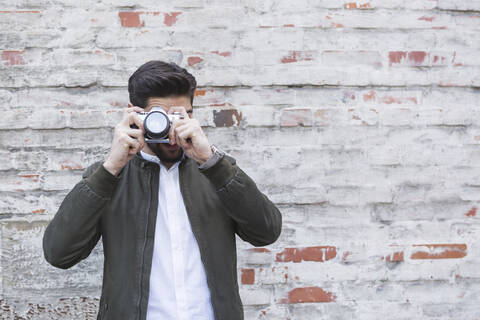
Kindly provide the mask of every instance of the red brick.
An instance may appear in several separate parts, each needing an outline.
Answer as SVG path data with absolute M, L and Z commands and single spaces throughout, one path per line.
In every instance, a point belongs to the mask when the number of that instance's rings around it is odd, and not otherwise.
M 386 261 L 391 262 L 400 262 L 404 261 L 404 252 L 402 251 L 396 251 L 398 252 L 393 252 L 393 253 L 386 256 Z
M 336 296 L 333 293 L 325 291 L 321 288 L 317 287 L 305 287 L 301 288 L 296 288 L 292 290 L 288 293 L 288 298 L 281 301 L 281 303 L 288 303 L 292 304 L 301 303 L 319 303 L 332 302 L 336 300 Z
M 77 170 L 84 169 L 84 168 L 81 164 L 65 161 L 64 160 L 61 164 L 61 170 Z
M 0 11 L 0 13 L 13 13 L 17 14 L 26 13 L 31 13 L 38 14 L 41 12 L 37 10 L 16 10 L 14 11 Z
M 323 262 L 332 259 L 336 257 L 336 247 L 330 246 L 315 246 L 317 247 L 295 248 L 286 248 L 281 252 L 276 255 L 276 262 L 291 262 L 298 263 L 302 261 L 308 261 Z
M 363 94 L 363 100 L 366 102 L 378 104 L 380 103 L 383 104 L 419 104 L 418 100 L 416 96 L 406 96 L 401 92 L 392 92 L 388 91 L 382 92 L 381 91 L 377 92 L 372 90 L 367 93 Z
M 282 110 L 281 120 L 281 126 L 285 127 L 306 126 L 313 126 L 313 116 L 311 108 L 287 108 Z
M 446 57 L 437 55 L 433 55 L 432 58 L 432 64 L 438 65 L 436 64 L 442 64 L 446 61 Z
M 456 56 L 456 51 L 452 51 L 454 52 L 432 52 L 429 54 L 430 58 L 430 65 L 435 66 L 447 66 L 449 65 L 460 66 L 463 64 L 461 63 L 457 63 L 455 62 Z
M 368 93 L 363 95 L 364 102 L 365 101 L 375 100 L 376 94 L 376 92 L 372 90 Z
M 427 55 L 427 53 L 423 51 L 413 51 L 408 53 L 408 60 L 414 64 L 415 65 L 422 65 L 425 60 L 425 58 Z
M 472 217 L 476 216 L 477 207 L 476 209 L 476 207 L 472 207 L 465 215 L 466 216 Z
M 200 96 L 205 96 L 206 92 L 206 90 L 196 90 L 194 94 L 195 97 Z
M 467 248 L 466 244 L 421 244 L 412 246 L 420 248 L 410 256 L 411 259 L 445 259 L 464 258 L 467 254 L 466 252 Z
M 241 269 L 242 274 L 241 275 L 241 283 L 244 284 L 249 285 L 254 283 L 255 279 L 255 270 L 253 269 Z
M 432 17 L 423 16 L 419 18 L 418 19 L 418 20 L 431 22 L 436 18 L 432 16 Z
M 189 66 L 194 66 L 194 65 L 202 62 L 203 60 L 203 59 L 197 56 L 192 56 L 194 57 L 188 57 L 187 62 Z
M 348 258 L 351 254 L 351 252 L 349 251 L 345 251 L 342 256 L 342 262 L 346 263 L 346 261 L 347 263 L 349 259 Z
M 429 63 L 428 59 L 426 59 L 428 53 L 424 51 L 412 51 L 408 52 L 404 51 L 393 51 L 389 53 L 389 65 L 391 66 L 394 64 L 406 63 L 408 65 L 417 66 L 428 65 Z
M 362 3 L 358 3 L 357 5 L 357 2 L 351 2 L 349 3 L 345 3 L 344 6 L 345 9 L 367 9 L 372 7 L 370 2 Z
M 40 181 L 39 180 L 39 174 L 27 174 L 23 175 L 20 175 L 20 177 L 28 179 L 31 179 L 31 181 L 36 182 Z
M 224 57 L 226 57 L 231 56 L 231 52 L 225 51 L 226 52 L 212 51 L 210 52 Z
M 177 21 L 177 17 L 181 14 L 183 13 L 181 12 L 172 12 L 168 13 L 165 13 L 164 16 L 164 23 L 166 26 L 170 26 L 174 25 Z
M 393 64 L 397 64 L 401 62 L 407 55 L 407 53 L 403 51 L 396 51 L 392 52 L 389 52 L 389 58 L 390 66 Z
M 25 65 L 26 63 L 24 59 L 24 51 L 8 50 L 4 50 L 6 51 L 2 51 L 1 58 L 5 65 L 9 66 L 10 65 Z
M 378 98 L 378 102 L 386 104 L 393 104 L 393 103 L 397 104 L 401 104 L 407 102 L 413 103 L 416 104 L 418 103 L 416 98 L 414 97 L 403 98 L 399 98 L 391 96 L 384 96 L 379 99 Z
M 281 60 L 282 63 L 290 63 L 302 61 L 309 61 L 313 60 L 313 53 L 310 51 L 290 51 L 288 55 L 284 56 Z
M 121 25 L 123 27 L 142 27 L 145 25 L 143 21 L 141 21 L 140 16 L 143 12 L 119 12 L 118 15 L 120 19 Z

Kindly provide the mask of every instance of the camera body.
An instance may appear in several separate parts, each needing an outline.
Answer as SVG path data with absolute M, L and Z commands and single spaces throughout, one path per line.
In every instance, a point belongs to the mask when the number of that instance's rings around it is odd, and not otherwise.
M 158 106 L 154 106 L 149 112 L 137 112 L 137 114 L 143 122 L 144 130 L 145 128 L 144 138 L 147 143 L 169 143 L 168 133 L 174 120 L 183 119 L 184 117 L 181 112 L 175 112 L 172 114 L 168 114 L 164 111 L 162 107 Z M 135 124 L 130 127 L 134 128 L 139 129 L 138 128 Z

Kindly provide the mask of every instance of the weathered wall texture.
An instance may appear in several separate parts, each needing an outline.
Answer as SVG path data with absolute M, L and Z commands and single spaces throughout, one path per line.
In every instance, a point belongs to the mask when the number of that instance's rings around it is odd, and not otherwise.
M 195 116 L 200 118 L 211 141 L 234 155 L 240 165 L 280 207 L 285 219 L 281 238 L 272 246 L 257 249 L 238 241 L 239 275 L 247 319 L 480 319 L 480 223 L 478 209 L 480 198 L 480 59 L 480 0 L 377 0 L 352 2 L 339 0 L 258 1 L 188 0 L 170 1 L 136 0 L 75 1 L 45 0 L 2 0 L 0 11 L 0 198 L 1 252 L 0 311 L 2 319 L 95 319 L 102 276 L 103 254 L 99 245 L 88 258 L 69 270 L 57 270 L 44 262 L 41 244 L 43 232 L 68 190 L 79 180 L 83 168 L 107 155 L 113 128 L 128 100 L 126 81 L 133 70 L 151 58 L 178 62 L 196 75 L 200 86 L 195 98 Z

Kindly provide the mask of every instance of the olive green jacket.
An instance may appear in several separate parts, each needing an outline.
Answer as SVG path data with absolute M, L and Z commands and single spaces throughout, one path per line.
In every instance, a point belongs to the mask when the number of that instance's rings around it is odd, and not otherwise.
M 67 195 L 53 219 L 46 228 L 43 239 L 44 256 L 49 263 L 56 267 L 66 269 L 87 258 L 101 236 L 104 250 L 104 261 L 103 280 L 98 319 L 117 320 L 121 319 L 136 320 L 146 319 L 158 200 L 159 176 L 159 165 L 144 159 L 136 154 L 127 164 L 118 177 L 111 175 L 99 161 L 86 169 L 82 179 Z M 263 246 L 273 243 L 280 236 L 282 220 L 281 214 L 274 204 L 258 190 L 255 184 L 236 164 L 233 158 L 226 156 L 209 169 L 199 170 L 197 162 L 185 157 L 179 167 L 180 188 L 193 233 L 198 243 L 211 295 L 211 300 L 216 320 L 232 320 L 243 319 L 243 308 L 239 294 L 237 276 L 236 235 L 255 246 Z

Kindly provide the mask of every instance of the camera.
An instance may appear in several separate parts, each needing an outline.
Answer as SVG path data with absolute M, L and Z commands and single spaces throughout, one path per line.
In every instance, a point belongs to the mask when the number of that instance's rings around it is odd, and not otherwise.
M 145 131 L 144 138 L 147 143 L 169 143 L 168 134 L 172 124 L 174 120 L 183 119 L 184 115 L 180 112 L 175 112 L 172 114 L 168 114 L 164 111 L 162 107 L 155 106 L 148 112 L 137 112 L 137 114 L 143 122 L 144 129 Z M 135 124 L 130 126 L 132 128 L 139 129 Z

